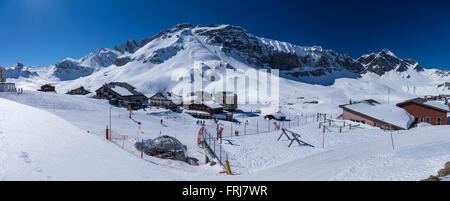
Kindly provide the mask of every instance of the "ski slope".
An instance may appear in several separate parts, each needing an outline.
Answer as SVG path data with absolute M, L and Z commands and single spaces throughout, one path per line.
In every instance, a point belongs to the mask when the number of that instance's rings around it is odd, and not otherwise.
M 0 168 L 0 180 L 420 180 L 434 174 L 450 159 L 450 126 L 423 126 L 405 131 L 393 132 L 395 150 L 392 149 L 390 134 L 379 129 L 363 125 L 352 130 L 344 129 L 342 133 L 337 132 L 343 121 L 335 121 L 323 138 L 323 130 L 318 128 L 318 123 L 313 121 L 313 112 L 308 113 L 308 119 L 302 117 L 297 121 L 300 125 L 282 125 L 301 135 L 301 139 L 315 147 L 299 146 L 296 142 L 288 148 L 289 141 L 284 137 L 277 141 L 281 131 L 273 131 L 273 124 L 246 110 L 239 113 L 235 116 L 242 124 L 226 122 L 221 122 L 225 139 L 222 145 L 229 156 L 233 176 L 227 176 L 220 173 L 221 169 L 219 165 L 212 166 L 204 163 L 204 152 L 197 144 L 197 133 L 200 126 L 195 123 L 196 119 L 182 112 L 173 112 L 161 109 L 134 112 L 133 119 L 142 122 L 144 133 L 138 136 L 145 139 L 158 137 L 161 133 L 178 138 L 183 144 L 187 145 L 188 155 L 199 160 L 200 166 L 192 166 L 182 162 L 147 157 L 142 161 L 137 153 L 132 151 L 133 140 L 137 135 L 137 124 L 128 118 L 129 113 L 125 109 L 112 108 L 113 135 L 127 136 L 126 141 L 119 141 L 115 144 L 104 140 L 105 127 L 109 122 L 109 106 L 106 100 L 97 100 L 82 96 L 25 91 L 24 94 L 8 93 L 0 93 L 0 158 L 2 162 Z M 240 131 L 240 137 L 232 136 L 231 125 Z M 214 130 L 215 124 L 210 120 L 206 120 L 207 129 Z M 244 135 L 244 124 L 249 121 L 246 131 L 248 135 Z M 260 134 L 255 135 L 257 121 Z M 287 117 L 294 119 L 292 111 Z M 256 109 L 247 104 L 247 109 Z M 268 125 L 272 130 L 267 132 Z
M 46 111 L 10 101 L 0 98 L 0 180 L 170 180 L 180 180 L 185 177 L 176 172 L 141 160 L 119 149 L 106 141 L 92 135 L 62 119 Z

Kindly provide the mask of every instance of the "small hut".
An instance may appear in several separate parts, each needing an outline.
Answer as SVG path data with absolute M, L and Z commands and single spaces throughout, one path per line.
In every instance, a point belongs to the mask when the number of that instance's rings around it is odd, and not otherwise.
M 44 84 L 46 85 L 42 85 L 38 91 L 47 92 L 55 92 L 56 94 L 55 88 L 56 87 L 49 84 Z
M 87 90 L 82 86 L 80 87 L 69 91 L 65 94 L 72 95 L 85 95 L 91 93 L 91 92 Z

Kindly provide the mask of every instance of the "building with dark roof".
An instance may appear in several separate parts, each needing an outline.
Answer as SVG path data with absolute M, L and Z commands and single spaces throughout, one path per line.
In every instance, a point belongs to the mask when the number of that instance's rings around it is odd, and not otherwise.
M 405 109 L 409 113 L 414 116 L 415 122 L 419 123 L 420 122 L 424 122 L 429 123 L 433 125 L 447 125 L 447 115 L 449 111 L 449 106 L 444 103 L 440 101 L 429 101 L 422 98 L 415 98 L 408 100 L 404 101 L 397 104 L 398 107 Z
M 55 92 L 56 94 L 55 86 L 53 86 L 49 84 L 44 84 L 46 85 L 42 85 L 37 91 L 48 92 Z
M 174 103 L 172 99 L 181 98 L 181 97 L 176 96 L 168 92 L 159 92 L 149 98 L 149 106 L 154 106 L 168 109 L 175 110 L 177 109 L 177 104 Z M 181 100 L 180 101 L 181 103 Z
M 124 82 L 111 82 L 107 84 L 104 84 L 103 86 L 96 90 L 96 98 L 102 99 L 106 99 L 110 100 L 113 99 L 117 99 L 120 103 L 127 104 L 133 107 L 134 106 L 140 106 L 147 105 L 148 103 L 148 99 L 145 95 L 140 92 L 136 90 L 136 88 Z
M 80 87 L 69 91 L 65 94 L 72 95 L 85 95 L 91 93 L 91 92 L 86 89 L 82 86 Z

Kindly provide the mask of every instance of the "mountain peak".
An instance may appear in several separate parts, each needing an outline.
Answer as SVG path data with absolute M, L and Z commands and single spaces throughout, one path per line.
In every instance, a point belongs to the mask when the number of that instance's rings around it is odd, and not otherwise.
M 21 62 L 18 62 L 16 65 L 16 67 L 21 68 L 25 67 L 24 66 Z
M 172 28 L 169 30 L 173 32 L 176 31 L 187 28 L 194 28 L 197 26 L 189 23 L 180 23 L 182 24 L 178 24 L 172 27 Z
M 383 50 L 377 53 L 368 54 L 361 57 L 355 61 L 363 65 L 366 70 L 374 73 L 378 75 L 382 75 L 389 71 L 394 70 L 398 72 L 402 72 L 406 71 L 411 68 L 418 72 L 424 69 L 419 65 L 417 61 L 410 59 L 400 59 L 393 53 L 387 49 L 383 49 Z
M 24 77 L 27 78 L 35 76 L 37 76 L 39 75 L 35 72 L 33 72 L 29 71 L 29 67 L 25 67 L 21 62 L 17 62 L 17 64 L 13 66 L 6 68 L 7 79 L 8 78 L 12 78 L 16 79 L 20 77 Z
M 397 57 L 394 53 L 387 49 L 384 49 L 379 53 L 383 53 L 389 55 L 393 57 Z

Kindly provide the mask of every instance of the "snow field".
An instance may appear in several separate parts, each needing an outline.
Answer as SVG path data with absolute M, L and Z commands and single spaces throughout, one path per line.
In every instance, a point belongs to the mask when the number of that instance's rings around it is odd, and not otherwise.
M 184 178 L 173 170 L 160 167 L 138 159 L 95 136 L 88 135 L 82 130 L 72 125 L 66 121 L 48 112 L 0 98 L 0 119 L 1 141 L 0 154 L 2 161 L 0 179 L 5 180 L 179 180 Z
M 282 131 L 273 131 L 273 120 L 269 125 L 272 132 L 267 132 L 268 122 L 258 115 L 246 111 L 255 110 L 257 106 L 246 105 L 236 116 L 238 123 L 232 123 L 220 121 L 224 128 L 222 146 L 228 154 L 233 176 L 227 176 L 219 173 L 221 169 L 220 165 L 212 166 L 203 163 L 204 152 L 197 144 L 197 134 L 200 127 L 190 115 L 159 109 L 133 112 L 132 118 L 141 122 L 144 133 L 137 136 L 145 139 L 157 137 L 161 134 L 175 137 L 188 147 L 188 156 L 199 160 L 200 166 L 191 166 L 183 162 L 166 160 L 145 156 L 144 160 L 140 159 L 140 154 L 134 147 L 138 125 L 128 117 L 129 112 L 122 108 L 112 108 L 112 126 L 115 143 L 105 141 L 105 129 L 109 122 L 109 106 L 106 100 L 97 100 L 82 96 L 25 91 L 24 94 L 6 93 L 0 94 L 0 161 L 5 161 L 0 166 L 0 179 L 6 180 L 218 180 L 419 180 L 434 174 L 450 157 L 450 144 L 449 126 L 423 126 L 410 130 L 393 132 L 395 150 L 392 150 L 390 133 L 365 125 L 361 125 L 350 130 L 346 126 L 340 134 L 339 127 L 343 125 L 343 121 L 333 121 L 331 126 L 326 129 L 325 138 L 325 147 L 322 149 L 323 129 L 318 127 L 318 122 L 313 121 L 313 111 L 322 105 L 321 101 L 317 104 L 304 104 L 295 97 L 283 100 L 284 104 L 291 101 L 294 105 L 282 105 L 291 120 L 291 125 L 284 123 L 284 127 L 301 135 L 301 139 L 315 147 L 300 146 L 295 142 L 288 148 L 290 142 L 284 137 L 277 141 Z M 216 125 L 210 120 L 206 120 L 206 126 L 209 132 L 215 133 Z M 239 130 L 240 136 L 230 136 L 235 128 Z M 246 136 L 242 130 L 248 120 Z M 302 106 L 299 113 L 294 109 L 297 105 Z M 307 123 L 302 114 L 309 114 Z M 31 107 L 12 102 L 4 99 L 16 101 Z M 255 135 L 257 122 L 259 133 Z M 61 154 L 58 150 L 67 150 Z M 323 105 L 327 109 L 332 106 Z M 301 118 L 296 121 L 297 114 Z M 336 116 L 337 112 L 329 115 Z

